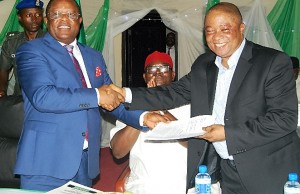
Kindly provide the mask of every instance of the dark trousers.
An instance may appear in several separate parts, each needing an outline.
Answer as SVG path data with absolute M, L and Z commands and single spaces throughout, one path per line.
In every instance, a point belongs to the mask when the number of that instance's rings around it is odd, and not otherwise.
M 24 189 L 30 190 L 45 191 L 49 191 L 65 184 L 70 181 L 71 181 L 90 187 L 92 186 L 92 179 L 89 178 L 88 173 L 88 151 L 83 151 L 81 161 L 81 163 L 77 173 L 76 174 L 71 180 L 62 179 L 54 178 L 56 177 L 44 176 L 40 176 L 24 175 L 20 175 L 21 179 L 21 188 Z
M 222 194 L 248 194 L 248 192 L 245 188 L 241 180 L 236 168 L 234 161 L 221 159 L 221 184 Z

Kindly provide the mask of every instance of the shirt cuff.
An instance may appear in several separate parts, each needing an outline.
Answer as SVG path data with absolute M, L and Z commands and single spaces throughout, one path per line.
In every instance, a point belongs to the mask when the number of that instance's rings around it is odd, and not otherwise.
M 144 126 L 144 116 L 150 111 L 146 111 L 144 112 L 140 115 L 139 122 L 140 126 Z
M 150 111 L 146 111 L 144 112 L 140 115 L 139 122 L 139 123 L 142 128 L 140 130 L 144 132 L 150 131 L 148 130 L 150 129 L 146 126 L 144 126 L 144 115 L 148 113 Z
M 100 94 L 97 88 L 95 88 L 96 94 L 97 94 L 97 98 L 98 102 L 97 100 L 98 103 L 96 103 L 100 106 L 99 102 L 100 104 Z
M 132 93 L 130 88 L 128 88 L 124 87 L 126 94 L 125 98 L 125 102 L 130 103 L 132 102 Z

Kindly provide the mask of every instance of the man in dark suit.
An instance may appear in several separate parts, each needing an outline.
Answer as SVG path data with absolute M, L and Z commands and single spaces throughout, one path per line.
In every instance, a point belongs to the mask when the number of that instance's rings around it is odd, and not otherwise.
M 295 172 L 300 173 L 300 141 L 296 134 L 297 120 L 297 100 L 294 77 L 290 58 L 285 53 L 258 45 L 245 39 L 244 34 L 245 25 L 242 21 L 242 16 L 238 8 L 231 3 L 221 2 L 210 9 L 205 18 L 204 29 L 207 44 L 211 51 L 199 56 L 194 63 L 190 72 L 178 81 L 170 85 L 147 89 L 143 88 L 135 88 L 120 90 L 124 95 L 126 90 L 126 100 L 130 109 L 142 108 L 147 109 L 167 109 L 191 102 L 191 116 L 211 114 L 216 117 L 216 124 L 204 129 L 208 132 L 199 139 L 189 139 L 188 152 L 188 185 L 194 177 L 197 166 L 202 163 L 206 163 L 211 167 L 214 162 L 206 159 L 212 159 L 215 153 L 206 151 L 213 145 L 221 159 L 221 185 L 223 194 L 281 194 L 289 172 Z
M 78 33 L 82 19 L 79 6 L 74 0 L 50 0 L 47 6 L 45 21 L 49 32 L 42 38 L 27 42 L 20 46 L 17 52 L 18 75 L 21 85 L 24 102 L 25 116 L 23 129 L 18 148 L 15 172 L 21 176 L 21 188 L 37 190 L 50 190 L 60 186 L 71 180 L 87 186 L 92 186 L 92 181 L 99 173 L 99 157 L 101 130 L 99 105 L 109 110 L 117 108 L 110 113 L 127 124 L 142 129 L 138 121 L 142 111 L 126 111 L 123 105 L 118 105 L 124 100 L 122 96 L 113 91 L 109 90 L 107 85 L 111 84 L 111 80 L 107 72 L 103 56 L 95 50 L 77 42 L 76 37 Z

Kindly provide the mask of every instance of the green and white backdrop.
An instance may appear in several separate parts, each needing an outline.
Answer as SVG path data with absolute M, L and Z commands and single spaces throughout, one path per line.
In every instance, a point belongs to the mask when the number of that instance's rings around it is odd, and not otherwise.
M 221 1 L 219 0 L 115 0 L 76 0 L 81 6 L 83 17 L 83 26 L 80 33 L 79 41 L 88 45 L 103 53 L 111 78 L 117 85 L 121 85 L 122 81 L 121 70 L 121 33 L 130 27 L 142 18 L 153 9 L 157 10 L 166 26 L 178 32 L 178 76 L 179 78 L 189 72 L 192 63 L 198 55 L 205 51 L 205 47 L 203 39 L 203 21 L 206 10 L 211 6 Z M 226 0 L 237 5 L 241 10 L 246 26 L 245 36 L 247 39 L 260 44 L 286 52 L 289 56 L 296 56 L 300 59 L 300 23 L 298 18 L 300 18 L 300 0 Z M 20 0 L 0 0 L 0 47 L 7 32 L 22 30 L 17 20 L 15 6 Z M 102 139 L 105 147 L 109 140 Z M 46 5 L 49 0 L 42 0 Z M 107 125 L 106 128 L 111 128 Z

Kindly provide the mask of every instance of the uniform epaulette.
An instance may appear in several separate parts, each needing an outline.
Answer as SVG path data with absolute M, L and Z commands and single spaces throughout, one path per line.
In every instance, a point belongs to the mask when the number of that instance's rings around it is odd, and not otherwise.
M 6 36 L 7 38 L 11 38 L 16 36 L 17 35 L 21 33 L 22 32 L 14 31 L 12 32 L 8 32 Z

